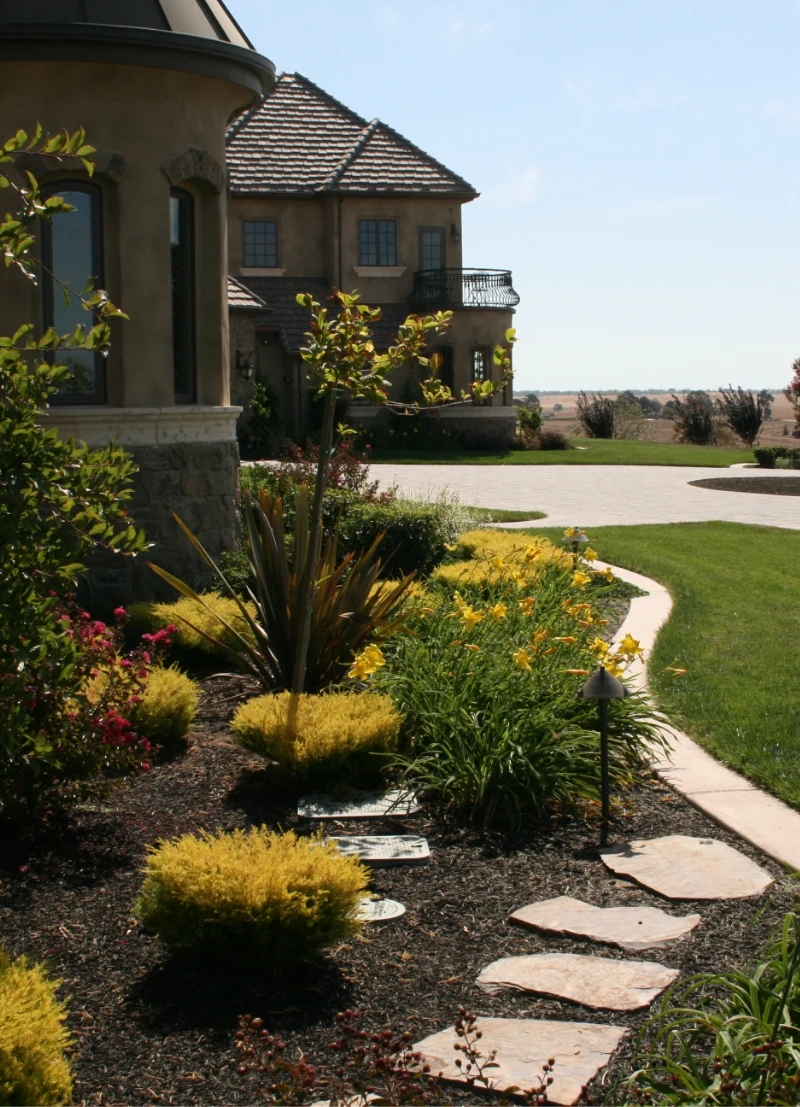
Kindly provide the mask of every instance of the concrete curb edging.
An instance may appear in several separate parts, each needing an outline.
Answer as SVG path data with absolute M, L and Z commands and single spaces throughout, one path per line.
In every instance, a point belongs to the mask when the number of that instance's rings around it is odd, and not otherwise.
M 679 729 L 666 725 L 663 730 L 672 747 L 671 759 L 656 757 L 654 769 L 662 779 L 717 822 L 793 870 L 800 870 L 800 813 L 776 798 L 762 791 L 739 774 L 723 765 Z M 669 617 L 673 604 L 668 590 L 657 582 L 640 574 L 614 566 L 609 566 L 616 576 L 646 591 L 648 595 L 631 599 L 630 612 L 616 635 L 616 642 L 629 633 L 638 640 L 648 657 L 653 648 L 659 631 Z M 647 686 L 646 664 L 638 658 L 628 669 L 632 687 L 637 690 L 645 690 Z M 594 562 L 597 567 L 604 568 L 606 563 Z

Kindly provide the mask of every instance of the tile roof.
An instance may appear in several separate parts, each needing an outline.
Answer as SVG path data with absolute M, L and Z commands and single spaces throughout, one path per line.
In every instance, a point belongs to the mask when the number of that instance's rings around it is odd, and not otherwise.
M 300 74 L 282 74 L 262 100 L 237 118 L 227 132 L 227 160 L 230 186 L 233 194 L 266 195 L 314 195 L 322 193 L 380 193 L 414 195 L 443 194 L 476 197 L 475 188 L 378 119 L 368 122 Z
M 310 324 L 309 311 L 295 302 L 297 293 L 311 292 L 315 299 L 324 304 L 332 289 L 326 281 L 319 278 L 260 277 L 247 277 L 246 285 L 257 297 L 265 307 L 264 315 L 255 319 L 255 324 L 278 328 L 283 347 L 287 353 L 296 354 L 305 343 L 305 336 Z M 375 344 L 378 349 L 388 348 L 400 325 L 410 312 L 407 303 L 381 304 L 382 318 L 372 328 Z
M 229 275 L 227 279 L 228 293 L 228 306 L 230 310 L 240 310 L 262 312 L 268 310 L 267 305 L 262 300 L 243 284 Z

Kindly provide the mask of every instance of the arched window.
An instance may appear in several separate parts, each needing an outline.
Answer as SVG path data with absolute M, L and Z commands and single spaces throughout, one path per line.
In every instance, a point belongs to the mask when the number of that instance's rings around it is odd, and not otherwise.
M 42 190 L 44 197 L 55 195 L 63 197 L 75 210 L 55 214 L 51 221 L 43 224 L 42 249 L 44 272 L 42 283 L 45 326 L 53 326 L 59 334 L 71 333 L 78 324 L 92 326 L 92 318 L 83 309 L 79 296 L 91 279 L 99 289 L 104 284 L 102 248 L 102 192 L 97 185 L 81 181 L 52 183 Z M 57 403 L 96 404 L 105 403 L 105 359 L 99 354 L 84 350 L 60 351 L 55 356 L 56 363 L 70 366 L 70 376 L 52 400 Z M 65 297 L 65 286 L 71 295 Z
M 193 196 L 183 189 L 173 188 L 170 193 L 170 225 L 173 343 L 174 389 L 174 403 L 194 403 L 196 399 L 196 329 L 195 306 L 195 221 Z

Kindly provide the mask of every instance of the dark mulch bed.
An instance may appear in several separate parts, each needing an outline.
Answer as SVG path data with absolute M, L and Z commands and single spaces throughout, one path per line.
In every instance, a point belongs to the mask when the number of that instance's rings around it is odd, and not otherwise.
M 717 490 L 748 493 L 789 496 L 800 496 L 800 477 L 773 477 L 731 478 L 715 478 L 705 479 L 689 482 L 693 486 Z
M 486 997 L 473 986 L 478 971 L 497 957 L 525 952 L 567 950 L 624 958 L 624 951 L 574 940 L 540 936 L 507 924 L 508 912 L 534 900 L 568 893 L 599 905 L 665 904 L 657 897 L 609 874 L 594 854 L 595 830 L 572 820 L 542 828 L 512 840 L 453 825 L 429 812 L 410 819 L 347 826 L 347 832 L 421 832 L 433 849 L 430 867 L 376 871 L 373 888 L 408 905 L 404 919 L 367 928 L 362 937 L 332 950 L 315 966 L 279 965 L 270 973 L 170 960 L 157 939 L 139 929 L 130 915 L 146 844 L 161 837 L 213 826 L 231 828 L 257 822 L 286 828 L 298 826 L 294 796 L 274 790 L 263 764 L 230 744 L 225 724 L 245 686 L 241 679 L 207 678 L 203 710 L 186 756 L 156 767 L 132 787 L 119 790 L 106 805 L 36 828 L 25 841 L 6 835 L 0 871 L 0 936 L 10 952 L 46 960 L 70 997 L 70 1024 L 75 1034 L 76 1104 L 252 1104 L 261 1100 L 255 1082 L 238 1074 L 233 1042 L 237 1016 L 250 1011 L 317 1062 L 327 1063 L 335 1013 L 348 1006 L 364 1009 L 366 1029 L 410 1027 L 416 1039 L 450 1025 L 460 1003 L 486 1015 L 552 1017 L 639 1027 L 646 1015 L 605 1013 L 519 993 Z M 647 837 L 676 832 L 721 838 L 757 860 L 776 876 L 776 884 L 760 898 L 667 906 L 672 912 L 700 911 L 704 923 L 686 940 L 646 955 L 689 973 L 738 965 L 753 957 L 785 910 L 791 908 L 796 885 L 774 864 L 713 823 L 657 781 L 645 780 L 634 790 L 619 818 L 619 837 Z M 620 1050 L 604 1081 L 624 1070 L 632 1053 L 630 1040 Z M 596 1102 L 604 1092 L 601 1085 L 588 1091 L 584 1102 Z

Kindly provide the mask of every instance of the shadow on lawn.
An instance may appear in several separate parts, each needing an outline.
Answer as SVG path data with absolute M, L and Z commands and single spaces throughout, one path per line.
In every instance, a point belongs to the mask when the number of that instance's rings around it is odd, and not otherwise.
M 353 986 L 329 955 L 307 961 L 286 961 L 261 967 L 243 960 L 237 964 L 224 958 L 212 964 L 200 956 L 171 956 L 149 970 L 131 990 L 129 1001 L 136 1014 L 150 1031 L 162 1032 L 197 1028 L 230 1032 L 240 1015 L 250 1012 L 269 1021 L 270 1029 L 286 1033 L 322 1022 L 332 1023 L 335 1014 L 353 1003 Z

